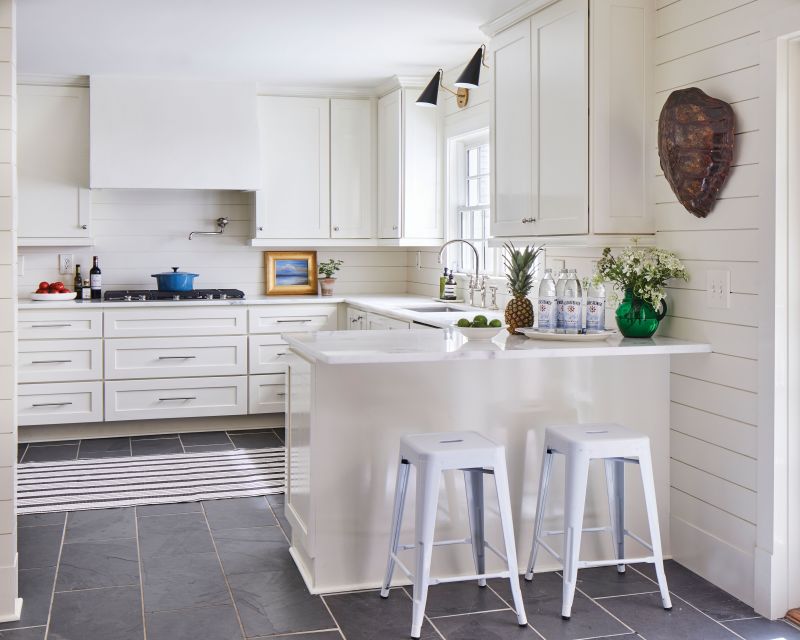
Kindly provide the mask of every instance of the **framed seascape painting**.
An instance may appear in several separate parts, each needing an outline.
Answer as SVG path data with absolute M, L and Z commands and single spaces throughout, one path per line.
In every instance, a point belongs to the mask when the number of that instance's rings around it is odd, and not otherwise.
M 273 252 L 264 252 L 266 292 L 267 295 L 316 295 L 318 291 L 317 286 L 317 264 L 315 251 L 281 251 Z

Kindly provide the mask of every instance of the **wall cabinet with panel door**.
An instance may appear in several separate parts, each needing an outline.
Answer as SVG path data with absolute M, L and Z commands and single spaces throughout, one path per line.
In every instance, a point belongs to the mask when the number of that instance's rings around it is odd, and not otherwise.
M 587 236 L 597 234 L 641 235 L 655 231 L 646 209 L 645 178 L 649 158 L 645 144 L 650 101 L 649 88 L 652 8 L 647 0 L 559 0 L 493 36 L 490 54 L 494 71 L 492 130 L 492 236 L 497 237 Z
M 18 107 L 17 158 L 19 199 L 18 245 L 23 246 L 76 246 L 92 244 L 89 181 L 89 88 L 19 85 L 18 90 Z

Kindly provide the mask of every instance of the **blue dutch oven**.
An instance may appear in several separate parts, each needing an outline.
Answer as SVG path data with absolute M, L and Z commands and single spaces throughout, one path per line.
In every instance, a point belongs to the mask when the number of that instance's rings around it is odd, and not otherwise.
M 199 276 L 198 274 L 178 271 L 179 267 L 172 267 L 173 271 L 155 274 L 152 274 L 152 277 L 157 278 L 158 291 L 173 291 L 177 292 L 184 291 L 193 291 L 193 279 Z

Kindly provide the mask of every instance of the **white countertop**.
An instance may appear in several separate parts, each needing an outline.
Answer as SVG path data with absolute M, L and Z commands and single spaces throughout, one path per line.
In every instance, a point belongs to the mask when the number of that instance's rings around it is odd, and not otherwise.
M 625 356 L 706 353 L 711 351 L 710 345 L 662 337 L 647 339 L 627 339 L 616 335 L 604 341 L 580 342 L 543 341 L 508 335 L 505 331 L 491 342 L 467 342 L 460 333 L 450 329 L 443 331 L 364 331 L 324 332 L 282 335 L 293 350 L 308 360 L 325 364 L 373 364 L 470 360 L 489 360 Z

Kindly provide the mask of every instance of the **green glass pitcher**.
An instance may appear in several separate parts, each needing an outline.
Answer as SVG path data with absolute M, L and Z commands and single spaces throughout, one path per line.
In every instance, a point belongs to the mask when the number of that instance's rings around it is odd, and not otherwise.
M 633 338 L 649 338 L 655 333 L 661 320 L 667 314 L 667 305 L 665 299 L 661 300 L 659 312 L 650 303 L 634 295 L 633 290 L 627 289 L 623 300 L 616 310 L 616 323 L 623 336 Z

